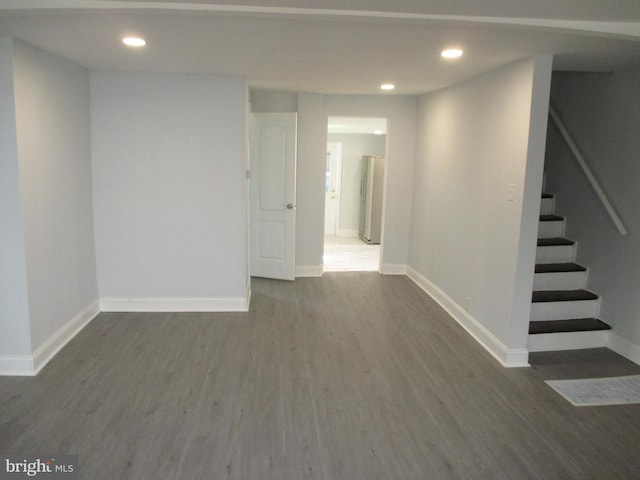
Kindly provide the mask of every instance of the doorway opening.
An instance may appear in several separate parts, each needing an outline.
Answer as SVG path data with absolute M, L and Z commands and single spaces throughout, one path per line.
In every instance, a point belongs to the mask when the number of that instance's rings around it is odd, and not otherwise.
M 379 271 L 380 267 L 383 193 L 386 146 L 387 122 L 386 118 L 358 117 L 344 117 L 330 116 L 328 121 L 327 151 L 325 177 L 325 209 L 323 271 Z

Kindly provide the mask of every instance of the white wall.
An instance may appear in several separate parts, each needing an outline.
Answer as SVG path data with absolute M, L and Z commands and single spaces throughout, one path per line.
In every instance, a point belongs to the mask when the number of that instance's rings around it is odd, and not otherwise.
M 93 72 L 91 81 L 93 175 L 98 279 L 103 308 L 109 310 L 241 310 L 247 308 L 247 240 L 246 236 L 247 180 L 245 176 L 247 161 L 246 130 L 247 90 L 244 80 L 235 77 L 156 74 L 129 74 Z
M 637 131 L 640 120 L 640 68 L 610 74 L 555 73 L 553 77 L 551 99 L 586 160 L 628 229 L 629 235 L 620 236 L 555 127 L 550 125 L 545 169 L 547 173 L 546 190 L 556 194 L 556 212 L 567 217 L 566 236 L 578 241 L 578 261 L 590 269 L 588 287 L 602 296 L 600 317 L 613 327 L 609 346 L 640 364 L 640 300 L 634 289 L 640 282 L 640 218 L 637 213 L 640 202 L 640 136 Z
M 98 295 L 96 277 L 91 180 L 89 78 L 88 71 L 51 54 L 19 42 L 2 39 L 0 46 L 2 68 L 0 94 L 6 107 L 2 109 L 2 226 L 2 300 L 1 304 L 2 332 L 0 343 L 0 372 L 29 375 L 37 373 L 55 353 L 98 313 Z
M 27 289 L 27 279 L 23 221 L 20 203 L 20 186 L 15 106 L 13 55 L 13 41 L 7 38 L 0 38 L 0 115 L 0 293 L 0 371 L 19 368 L 18 364 L 10 364 L 10 358 L 30 356 L 32 352 L 30 334 Z
M 339 231 L 346 232 L 353 231 L 358 232 L 359 228 L 360 192 L 362 165 L 362 155 L 369 155 L 385 156 L 386 135 L 368 134 L 328 134 L 328 142 L 342 142 L 342 162 L 340 196 Z
M 327 125 L 328 119 L 325 109 L 325 98 L 322 94 L 298 94 L 298 136 L 296 190 L 296 276 L 321 276 L 323 267 L 325 176 L 326 165 Z
M 505 365 L 518 365 L 527 363 L 526 340 L 535 257 L 535 249 L 544 153 L 544 137 L 551 65 L 551 57 L 539 57 L 516 63 L 461 84 L 421 98 L 418 117 L 418 143 L 415 175 L 410 253 L 409 257 L 410 275 L 434 296 Z
M 298 111 L 298 94 L 291 92 L 261 91 L 259 90 L 250 90 L 250 111 L 257 113 L 294 113 Z
M 96 314 L 98 293 L 96 281 L 91 179 L 89 92 L 89 72 L 84 69 L 38 49 L 16 42 L 15 49 L 15 78 L 18 154 L 20 162 L 20 183 L 25 236 L 32 348 L 35 350 L 73 318 L 89 307 Z

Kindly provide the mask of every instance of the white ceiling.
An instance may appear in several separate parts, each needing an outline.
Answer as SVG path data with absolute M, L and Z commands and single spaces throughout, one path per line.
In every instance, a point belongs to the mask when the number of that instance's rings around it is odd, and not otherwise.
M 59 55 L 90 69 L 150 72 L 210 73 L 243 76 L 253 88 L 338 94 L 357 93 L 378 93 L 380 83 L 391 82 L 398 86 L 393 94 L 416 94 L 435 90 L 471 77 L 495 67 L 535 54 L 553 53 L 555 70 L 611 71 L 640 65 L 640 0 L 297 0 L 293 8 L 291 0 L 198 0 L 178 2 L 155 0 L 0 0 L 0 35 L 11 36 Z M 122 46 L 120 39 L 127 34 L 138 34 L 146 37 L 147 45 L 143 50 L 133 51 Z M 439 57 L 440 49 L 456 45 L 466 52 L 459 61 L 445 61 Z

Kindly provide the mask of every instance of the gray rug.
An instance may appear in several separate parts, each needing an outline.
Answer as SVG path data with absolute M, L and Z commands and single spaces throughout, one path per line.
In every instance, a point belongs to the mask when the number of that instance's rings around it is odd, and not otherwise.
M 640 403 L 640 375 L 627 376 L 570 380 L 550 380 L 545 382 L 548 384 L 575 406 L 586 406 L 609 405 L 632 404 Z

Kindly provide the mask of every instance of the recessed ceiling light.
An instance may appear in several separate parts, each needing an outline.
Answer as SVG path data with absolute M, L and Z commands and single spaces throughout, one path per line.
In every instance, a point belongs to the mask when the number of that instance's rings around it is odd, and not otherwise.
M 373 133 L 376 135 L 383 135 L 384 133 L 384 131 L 382 130 L 375 130 Z
M 463 51 L 459 49 L 453 48 L 451 49 L 446 49 L 441 52 L 441 56 L 444 58 L 453 59 L 461 57 L 463 55 Z
M 380 87 L 380 89 L 390 91 L 395 89 L 395 85 L 393 84 L 382 84 Z
M 142 38 L 138 37 L 126 37 L 122 40 L 125 45 L 132 47 L 142 47 L 146 45 L 146 41 Z

